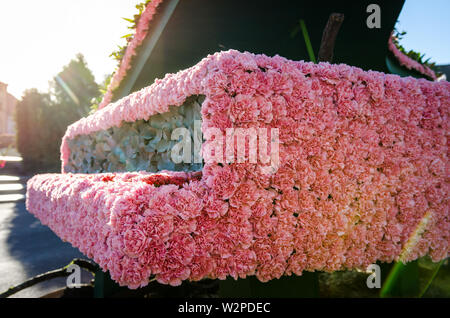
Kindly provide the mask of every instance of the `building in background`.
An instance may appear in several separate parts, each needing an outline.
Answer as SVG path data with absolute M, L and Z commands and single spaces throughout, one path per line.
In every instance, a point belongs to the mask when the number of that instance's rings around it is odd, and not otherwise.
M 448 65 L 437 65 L 437 67 L 438 71 L 442 73 L 444 76 L 445 74 L 445 80 L 449 80 L 450 78 L 450 64 L 446 64 Z
M 12 95 L 7 92 L 7 84 L 0 82 L 0 135 L 6 134 L 9 135 L 15 135 L 15 128 L 14 113 L 17 102 L 17 99 Z

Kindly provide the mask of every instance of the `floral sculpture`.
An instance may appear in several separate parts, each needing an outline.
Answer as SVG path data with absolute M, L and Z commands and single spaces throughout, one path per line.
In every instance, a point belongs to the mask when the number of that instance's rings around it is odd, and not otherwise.
M 411 58 L 407 55 L 400 51 L 393 41 L 394 37 L 392 35 L 388 41 L 388 48 L 390 52 L 394 55 L 400 65 L 408 69 L 408 70 L 412 70 L 424 75 L 433 80 L 437 80 L 436 73 L 432 69 L 427 66 L 420 63 Z
M 151 0 L 145 7 L 139 19 L 139 21 L 136 27 L 135 33 L 126 48 L 124 55 L 107 88 L 107 90 L 100 104 L 99 103 L 99 108 L 103 108 L 110 103 L 113 96 L 113 92 L 120 84 L 120 83 L 126 75 L 128 71 L 131 67 L 131 61 L 136 55 L 136 51 L 142 43 L 146 37 L 148 33 L 150 22 L 153 18 L 156 12 L 157 7 L 161 4 L 162 0 Z
M 448 151 L 450 83 L 400 77 L 343 65 L 291 61 L 279 56 L 270 57 L 231 50 L 210 55 L 193 67 L 158 80 L 152 85 L 110 104 L 69 127 L 61 145 L 62 174 L 37 175 L 28 182 L 27 208 L 59 236 L 93 259 L 120 284 L 133 288 L 144 286 L 153 278 L 162 284 L 178 285 L 184 280 L 239 278 L 255 275 L 262 283 L 286 275 L 302 275 L 302 271 L 334 271 L 364 267 L 377 261 L 410 261 L 427 254 L 435 261 L 449 257 Z M 141 121 L 134 133 L 145 145 L 153 139 L 141 128 L 155 116 L 163 115 L 175 107 L 185 107 L 192 96 L 200 96 L 204 162 L 201 171 L 110 172 L 114 167 L 96 163 L 98 173 L 87 174 L 74 163 L 83 138 L 99 139 L 94 147 L 87 143 L 84 156 L 95 163 L 98 144 L 103 144 L 113 130 Z M 217 139 L 206 131 L 212 128 L 225 134 L 229 128 L 277 128 L 279 141 L 279 165 L 270 172 L 260 163 L 228 161 L 217 156 L 211 161 L 206 151 Z M 135 152 L 132 156 L 149 156 L 149 152 Z

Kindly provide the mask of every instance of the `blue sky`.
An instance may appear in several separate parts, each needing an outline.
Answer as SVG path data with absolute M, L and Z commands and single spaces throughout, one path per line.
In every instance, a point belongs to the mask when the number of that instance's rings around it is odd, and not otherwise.
M 0 0 L 0 81 L 7 83 L 9 91 L 19 99 L 24 89 L 35 87 L 42 91 L 48 91 L 48 82 L 79 52 L 84 54 L 89 67 L 95 75 L 97 82 L 101 82 L 106 74 L 114 70 L 116 63 L 109 55 L 118 45 L 126 42 L 121 36 L 128 33 L 128 23 L 120 18 L 124 17 L 131 18 L 136 12 L 135 5 L 144 0 L 20 0 Z M 408 31 L 402 43 L 406 49 L 413 49 L 425 54 L 438 64 L 450 64 L 450 43 L 449 39 L 450 25 L 450 0 L 407 0 L 399 17 L 398 29 Z
M 425 59 L 429 57 L 437 64 L 450 64 L 450 0 L 406 0 L 398 20 L 397 27 L 398 31 L 406 31 L 407 33 L 402 40 L 401 43 L 407 50 L 412 49 L 421 53 L 425 53 Z

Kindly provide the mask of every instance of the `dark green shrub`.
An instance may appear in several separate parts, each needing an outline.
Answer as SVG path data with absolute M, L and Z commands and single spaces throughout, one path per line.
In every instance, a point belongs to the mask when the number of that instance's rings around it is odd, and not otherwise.
M 50 93 L 41 93 L 34 89 L 26 90 L 16 109 L 16 122 L 17 128 L 16 145 L 23 158 L 25 169 L 56 170 L 60 165 L 60 150 L 61 140 L 66 130 L 68 125 L 87 115 L 90 109 L 91 100 L 99 96 L 99 88 L 82 55 L 78 54 L 54 79 L 51 85 L 52 89 Z

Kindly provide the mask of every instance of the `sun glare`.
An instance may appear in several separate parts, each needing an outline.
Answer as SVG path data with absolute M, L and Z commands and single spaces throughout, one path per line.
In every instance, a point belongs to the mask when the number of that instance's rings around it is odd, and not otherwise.
M 0 63 L 0 81 L 7 83 L 9 92 L 19 98 L 25 89 L 35 87 L 42 91 L 48 91 L 48 82 L 78 53 L 82 53 L 85 57 L 89 67 L 93 71 L 97 82 L 101 82 L 105 74 L 112 72 L 115 67 L 115 61 L 107 56 L 123 41 L 120 37 L 130 32 L 127 28 L 128 24 L 122 17 L 131 18 L 137 11 L 134 6 L 141 0 L 118 1 L 96 0 L 67 1 L 55 0 L 30 1 L 0 1 L 1 54 Z

